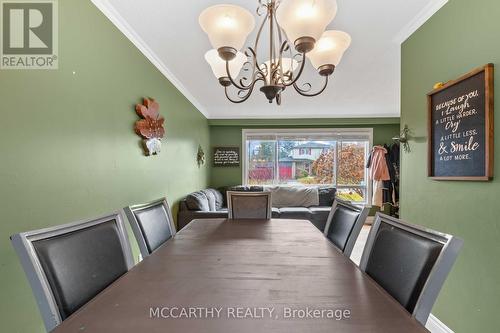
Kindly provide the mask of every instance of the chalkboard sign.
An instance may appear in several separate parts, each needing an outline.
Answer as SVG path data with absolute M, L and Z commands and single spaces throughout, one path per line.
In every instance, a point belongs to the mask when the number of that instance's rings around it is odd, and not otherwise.
M 476 180 L 485 181 L 493 178 L 493 64 L 488 64 L 469 73 L 434 90 L 428 94 L 428 176 L 438 180 Z
M 213 165 L 216 167 L 240 167 L 240 160 L 239 147 L 214 147 L 213 152 Z

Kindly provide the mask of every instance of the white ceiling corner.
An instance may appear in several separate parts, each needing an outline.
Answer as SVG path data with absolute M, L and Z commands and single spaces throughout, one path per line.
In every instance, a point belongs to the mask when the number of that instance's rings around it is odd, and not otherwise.
M 351 34 L 353 42 L 333 76 L 326 91 L 318 97 L 310 98 L 299 96 L 291 88 L 283 92 L 283 105 L 269 104 L 257 86 L 249 100 L 241 104 L 233 104 L 225 99 L 224 92 L 213 75 L 203 56 L 210 47 L 207 37 L 198 25 L 198 16 L 204 8 L 222 2 L 218 0 L 190 0 L 176 1 L 154 0 L 91 0 L 160 71 L 208 119 L 239 118 L 319 118 L 400 117 L 400 45 L 405 40 L 449 0 L 381 0 L 377 1 L 357 0 L 337 0 L 339 9 L 337 16 L 327 29 L 343 30 Z M 254 13 L 258 0 L 229 0 L 234 4 L 242 6 Z M 303 77 L 319 85 L 315 71 L 309 64 Z M 247 40 L 248 45 L 254 38 L 255 32 Z
M 401 44 L 405 41 L 419 28 L 450 0 L 432 0 L 418 13 L 415 16 L 406 26 L 401 29 L 394 39 L 395 42 Z
M 211 118 L 203 106 L 190 92 L 182 83 L 168 68 L 165 64 L 150 48 L 113 6 L 108 0 L 91 0 L 98 9 L 123 33 L 145 56 L 182 94 L 207 118 Z

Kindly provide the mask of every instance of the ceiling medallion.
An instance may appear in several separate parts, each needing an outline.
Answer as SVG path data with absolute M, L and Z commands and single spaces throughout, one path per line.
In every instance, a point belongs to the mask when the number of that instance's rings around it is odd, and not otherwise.
M 233 103 L 242 103 L 250 97 L 257 82 L 262 81 L 261 90 L 271 104 L 275 100 L 277 104 L 281 105 L 281 93 L 291 85 L 300 95 L 310 97 L 319 95 L 326 89 L 329 79 L 351 42 L 351 37 L 345 32 L 334 30 L 325 31 L 326 27 L 334 18 L 337 12 L 336 0 L 258 0 L 257 16 L 263 16 L 253 47 L 248 47 L 244 53 L 240 51 L 243 47 L 248 36 L 254 28 L 255 22 L 253 15 L 247 10 L 239 6 L 222 4 L 209 7 L 202 12 L 199 18 L 200 25 L 207 34 L 214 49 L 207 52 L 205 58 L 219 82 L 224 88 L 226 97 Z M 298 84 L 304 68 L 307 57 L 320 76 L 324 77 L 324 85 L 317 91 L 311 92 L 313 86 L 309 83 Z M 263 57 L 257 52 L 266 23 L 269 31 L 269 42 L 264 53 L 267 61 L 259 62 L 258 57 Z M 230 97 L 229 87 L 234 87 L 237 91 L 236 96 Z M 238 80 L 239 73 L 242 69 L 246 73 Z

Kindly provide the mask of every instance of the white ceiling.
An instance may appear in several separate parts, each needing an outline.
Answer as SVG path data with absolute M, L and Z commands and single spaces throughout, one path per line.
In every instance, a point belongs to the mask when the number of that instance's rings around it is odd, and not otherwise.
M 338 0 L 338 14 L 328 28 L 346 31 L 352 36 L 352 43 L 335 72 L 326 91 L 318 97 L 310 98 L 300 96 L 292 89 L 288 89 L 283 93 L 281 106 L 269 104 L 257 87 L 248 101 L 241 104 L 233 104 L 226 100 L 222 87 L 217 82 L 203 56 L 211 47 L 207 37 L 198 24 L 198 17 L 202 10 L 209 6 L 224 2 L 239 5 L 255 13 L 258 0 L 178 0 L 92 0 L 103 12 L 207 118 L 271 118 L 390 117 L 400 117 L 400 44 L 423 23 L 448 1 L 446 0 Z M 304 78 L 309 79 L 315 88 L 322 83 L 309 63 Z M 254 34 L 247 41 L 247 45 L 253 44 Z M 260 21 L 260 17 L 256 17 L 256 22 Z

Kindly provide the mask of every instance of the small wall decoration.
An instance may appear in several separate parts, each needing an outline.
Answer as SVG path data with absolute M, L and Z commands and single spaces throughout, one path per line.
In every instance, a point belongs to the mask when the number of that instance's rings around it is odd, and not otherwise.
M 160 153 L 161 149 L 161 140 L 165 133 L 163 125 L 164 123 L 164 118 L 159 113 L 159 104 L 152 98 L 143 98 L 143 104 L 136 104 L 136 113 L 142 118 L 135 123 L 134 129 L 137 134 L 143 138 L 142 143 L 146 155 L 151 156 Z
M 403 146 L 403 150 L 407 153 L 411 152 L 411 149 L 409 143 L 410 135 L 410 131 L 407 125 L 405 125 L 398 136 L 392 138 L 395 142 L 399 143 Z
M 487 181 L 493 177 L 493 138 L 494 134 L 493 123 L 494 102 L 493 95 L 493 84 L 494 68 L 493 64 L 489 64 L 472 71 L 431 91 L 428 95 L 428 176 L 437 180 L 454 180 Z
M 197 159 L 198 167 L 201 167 L 205 162 L 205 154 L 201 146 L 202 145 L 199 145 L 197 153 Z
M 239 147 L 214 147 L 213 152 L 213 165 L 216 167 L 238 167 L 240 164 L 240 158 Z

